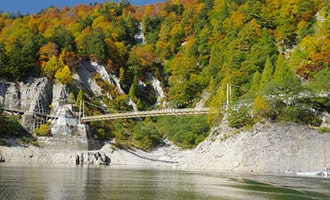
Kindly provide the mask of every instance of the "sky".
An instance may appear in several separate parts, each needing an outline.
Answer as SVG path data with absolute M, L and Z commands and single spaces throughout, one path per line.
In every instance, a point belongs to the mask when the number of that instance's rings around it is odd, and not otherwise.
M 66 6 L 71 7 L 74 5 L 79 4 L 88 4 L 97 2 L 101 3 L 105 1 L 103 0 L 50 0 L 0 0 L 0 11 L 7 12 L 11 12 L 16 13 L 20 12 L 23 14 L 32 13 L 36 13 L 40 11 L 41 9 L 45 9 L 51 6 L 56 6 L 60 8 L 62 8 Z M 152 4 L 156 2 L 164 2 L 167 0 L 128 0 L 131 4 L 139 6 L 147 4 Z M 119 2 L 119 0 L 110 0 L 115 2 Z

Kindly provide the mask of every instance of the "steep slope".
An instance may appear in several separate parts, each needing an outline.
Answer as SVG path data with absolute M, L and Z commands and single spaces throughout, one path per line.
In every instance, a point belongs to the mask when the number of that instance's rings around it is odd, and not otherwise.
M 320 134 L 316 131 L 307 127 L 294 124 L 282 123 L 284 124 L 259 123 L 251 130 L 238 133 L 238 131 L 222 127 L 218 127 L 207 140 L 200 144 L 188 157 L 185 161 L 183 167 L 198 169 L 210 169 L 236 171 L 255 172 L 288 173 L 293 173 L 297 171 L 318 171 L 330 165 L 330 134 Z

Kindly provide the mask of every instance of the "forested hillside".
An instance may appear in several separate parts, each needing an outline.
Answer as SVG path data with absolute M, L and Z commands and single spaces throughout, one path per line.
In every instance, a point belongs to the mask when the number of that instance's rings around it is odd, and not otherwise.
M 38 13 L 24 16 L 7 13 L 0 13 L 0 76 L 12 80 L 21 81 L 31 76 L 44 76 L 68 85 L 75 100 L 90 97 L 96 105 L 101 99 L 113 113 L 132 109 L 128 104 L 129 98 L 135 102 L 139 110 L 150 110 L 156 101 L 150 77 L 155 77 L 161 81 L 169 106 L 178 108 L 193 107 L 203 98 L 207 99 L 205 105 L 217 111 L 217 114 L 211 114 L 203 120 L 198 117 L 187 117 L 174 120 L 163 118 L 146 119 L 142 122 L 131 120 L 124 120 L 120 122 L 98 122 L 93 124 L 97 133 L 95 137 L 103 139 L 116 138 L 117 141 L 130 141 L 147 150 L 160 143 L 160 137 L 168 137 L 184 147 L 190 147 L 197 144 L 207 136 L 209 128 L 223 119 L 227 100 L 227 86 L 230 85 L 231 93 L 229 97 L 228 122 L 230 126 L 238 128 L 252 125 L 261 120 L 288 121 L 320 127 L 322 121 L 319 115 L 323 112 L 330 112 L 329 98 L 330 84 L 330 1 L 321 0 L 170 0 L 164 3 L 138 7 L 132 5 L 127 1 L 121 0 L 120 3 L 108 2 L 101 4 L 81 5 L 60 9 L 53 6 Z M 88 92 L 75 87 L 72 76 L 80 66 L 81 60 L 90 60 L 106 66 L 107 71 L 118 77 L 125 94 L 121 94 L 112 84 L 101 79 L 98 73 L 94 77 L 103 91 L 103 96 L 98 98 L 89 96 Z M 188 125 L 185 131 L 175 131 L 175 127 Z M 144 37 L 137 39 L 136 35 L 141 31 Z M 89 108 L 89 112 L 100 112 L 93 108 Z

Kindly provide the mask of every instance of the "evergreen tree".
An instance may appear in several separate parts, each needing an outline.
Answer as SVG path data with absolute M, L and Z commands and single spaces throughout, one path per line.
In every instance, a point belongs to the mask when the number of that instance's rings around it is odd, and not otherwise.
M 268 57 L 265 64 L 264 68 L 261 75 L 261 78 L 259 86 L 260 91 L 266 92 L 268 85 L 269 87 L 273 78 L 274 67 L 273 66 L 271 59 Z
M 6 52 L 5 45 L 3 42 L 0 42 L 0 76 L 5 76 L 9 74 L 7 67 L 7 63 L 9 58 L 8 57 Z
M 75 96 L 73 92 L 70 92 L 67 102 L 70 104 L 76 103 L 75 102 Z
M 135 75 L 133 81 L 129 90 L 129 94 L 128 95 L 132 101 L 136 102 L 137 101 L 136 92 L 137 91 L 139 86 L 138 87 L 138 82 L 137 75 Z
M 79 106 L 81 101 L 85 100 L 84 99 L 84 94 L 82 90 L 79 90 L 79 91 L 76 98 L 76 105 Z
M 272 93 L 284 97 L 286 101 L 285 103 L 288 104 L 289 98 L 294 96 L 298 94 L 301 91 L 302 87 L 300 82 L 298 78 L 294 72 L 289 68 L 283 55 L 281 54 L 280 54 L 277 59 L 275 66 L 274 79 L 272 83 L 273 83 Z
M 306 87 L 309 89 L 315 94 L 325 93 L 326 94 L 330 92 L 330 86 L 329 82 L 330 78 L 330 70 L 327 68 L 325 68 L 315 74 L 314 78 L 308 83 Z
M 70 31 L 66 29 L 62 26 L 57 26 L 59 27 L 56 27 L 54 32 L 50 40 L 58 45 L 61 51 L 65 50 L 71 52 L 76 52 L 77 50 L 76 44 L 74 35 Z
M 261 75 L 258 71 L 254 73 L 250 89 L 249 93 L 253 95 L 251 96 L 254 96 L 260 94 L 260 83 Z

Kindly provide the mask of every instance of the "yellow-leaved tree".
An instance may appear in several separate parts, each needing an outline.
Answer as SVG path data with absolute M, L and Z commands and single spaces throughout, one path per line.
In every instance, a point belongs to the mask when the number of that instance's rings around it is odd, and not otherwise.
M 66 65 L 64 65 L 64 67 L 57 70 L 55 76 L 55 78 L 61 82 L 63 84 L 68 84 L 72 82 L 72 78 L 70 68 Z
M 42 67 L 42 71 L 44 75 L 48 77 L 48 78 L 52 80 L 55 74 L 58 70 L 62 68 L 62 66 L 63 66 L 61 62 L 60 63 L 57 57 L 53 55 L 53 56 L 50 57 L 49 61 L 47 61 L 45 65 Z
M 260 119 L 264 118 L 268 118 L 271 117 L 271 108 L 269 104 L 268 103 L 266 98 L 260 95 L 259 95 L 255 98 L 253 106 L 254 111 L 253 113 L 255 118 Z

